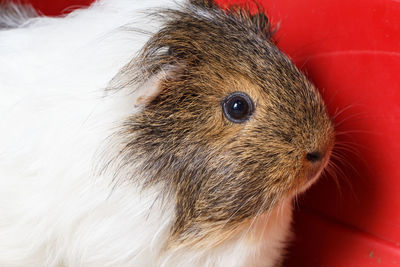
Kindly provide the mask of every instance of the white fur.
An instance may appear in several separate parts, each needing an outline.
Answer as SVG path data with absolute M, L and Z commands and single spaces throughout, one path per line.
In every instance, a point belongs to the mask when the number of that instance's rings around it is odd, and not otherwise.
M 115 153 L 118 147 L 104 145 L 126 117 L 139 110 L 134 101 L 140 93 L 130 94 L 122 90 L 116 93 L 106 94 L 105 89 L 110 81 L 123 66 L 132 59 L 148 39 L 147 35 L 125 30 L 127 25 L 154 32 L 160 25 L 155 21 L 151 21 L 143 15 L 143 10 L 154 7 L 177 6 L 174 2 L 163 0 L 134 1 L 130 0 L 103 0 L 86 9 L 76 11 L 65 18 L 37 18 L 28 22 L 25 27 L 0 31 L 0 266 L 272 266 L 279 257 L 288 234 L 291 217 L 291 201 L 285 202 L 275 217 L 274 222 L 257 235 L 262 237 L 249 242 L 247 231 L 230 241 L 216 248 L 199 251 L 184 250 L 161 252 L 161 248 L 167 237 L 174 210 L 172 199 L 167 205 L 156 200 L 157 188 L 140 192 L 133 185 L 128 183 L 113 187 L 111 173 L 105 172 L 100 175 L 96 168 L 99 160 Z M 146 91 L 155 83 L 143 85 Z
M 32 18 L 37 17 L 37 14 L 33 7 L 29 5 L 20 6 L 12 2 L 7 3 L 0 4 L 0 28 L 9 28 L 22 27 L 28 22 L 32 22 Z

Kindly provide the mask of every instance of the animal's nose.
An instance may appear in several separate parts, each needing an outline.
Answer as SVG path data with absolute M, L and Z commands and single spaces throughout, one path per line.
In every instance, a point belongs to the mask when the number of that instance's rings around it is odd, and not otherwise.
M 319 151 L 312 151 L 314 152 L 307 153 L 306 156 L 307 161 L 314 163 L 316 163 L 322 160 L 323 156 L 321 152 Z

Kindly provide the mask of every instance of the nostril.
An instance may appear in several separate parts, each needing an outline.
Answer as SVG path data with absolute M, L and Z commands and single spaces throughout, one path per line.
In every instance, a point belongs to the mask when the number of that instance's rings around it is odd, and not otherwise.
M 315 163 L 321 160 L 322 158 L 322 154 L 320 152 L 316 151 L 309 153 L 307 153 L 306 158 L 309 161 L 313 163 Z

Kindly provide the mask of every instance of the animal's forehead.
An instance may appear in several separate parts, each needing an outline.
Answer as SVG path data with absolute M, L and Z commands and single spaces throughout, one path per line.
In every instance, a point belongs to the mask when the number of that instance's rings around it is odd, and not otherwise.
M 233 83 L 237 82 L 268 91 L 271 89 L 279 90 L 280 88 L 284 89 L 290 85 L 301 85 L 299 89 L 307 86 L 304 76 L 294 65 L 287 56 L 286 56 L 273 44 L 266 40 L 262 43 L 259 39 L 257 44 L 251 41 L 242 44 L 238 39 L 233 41 L 225 40 L 226 45 L 221 44 L 219 40 L 215 40 L 208 45 L 205 45 L 201 52 L 200 56 L 205 62 L 199 70 L 204 72 L 205 75 L 215 79 L 222 78 L 225 83 Z M 219 42 L 217 45 L 215 41 Z
M 204 90 L 211 97 L 216 97 L 220 100 L 229 95 L 235 92 L 243 92 L 250 96 L 256 105 L 261 104 L 265 106 L 272 104 L 271 101 L 283 103 L 284 102 L 292 102 L 294 97 L 298 99 L 300 95 L 305 95 L 305 91 L 308 93 L 313 93 L 309 83 L 301 73 L 289 73 L 293 70 L 282 69 L 278 71 L 267 66 L 263 69 L 262 65 L 259 70 L 253 69 L 246 63 L 237 65 L 237 69 L 223 67 L 217 68 L 212 65 L 207 65 L 202 69 L 194 82 Z M 294 67 L 293 71 L 298 71 Z M 281 68 L 287 68 L 285 65 Z

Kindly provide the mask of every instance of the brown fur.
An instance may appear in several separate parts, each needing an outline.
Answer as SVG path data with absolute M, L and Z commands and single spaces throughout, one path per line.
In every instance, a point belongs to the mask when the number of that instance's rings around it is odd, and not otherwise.
M 140 55 L 123 69 L 117 79 L 128 81 L 125 86 L 144 82 L 143 77 L 150 77 L 164 70 L 167 74 L 160 84 L 159 94 L 143 102 L 145 106 L 141 112 L 130 117 L 124 124 L 123 134 L 127 144 L 121 153 L 125 166 L 140 161 L 140 168 L 147 180 L 139 181 L 145 187 L 161 184 L 164 189 L 162 193 L 176 197 L 175 220 L 167 246 L 209 246 L 223 241 L 260 213 L 266 213 L 283 200 L 298 191 L 321 169 L 321 165 L 315 166 L 305 160 L 306 153 L 318 150 L 325 154 L 325 161 L 333 144 L 333 127 L 322 100 L 316 89 L 282 52 L 271 41 L 271 28 L 263 12 L 253 15 L 246 10 L 233 9 L 229 11 L 221 10 L 210 1 L 193 0 L 179 10 L 165 10 L 158 14 L 164 21 L 164 27 L 150 38 Z M 221 108 L 221 102 L 229 93 L 243 91 L 251 97 L 255 105 L 254 113 L 246 123 L 236 124 L 226 119 Z M 199 10 L 209 15 L 205 16 L 199 15 Z

